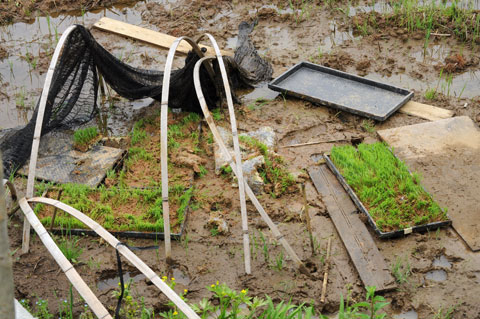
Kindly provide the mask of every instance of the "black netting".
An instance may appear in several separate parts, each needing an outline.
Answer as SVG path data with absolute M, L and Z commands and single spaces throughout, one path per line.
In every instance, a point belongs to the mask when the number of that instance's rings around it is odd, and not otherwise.
M 148 97 L 160 100 L 162 88 L 163 72 L 135 68 L 124 63 L 105 50 L 102 46 L 98 44 L 87 29 L 79 25 L 69 35 L 59 60 L 55 69 L 47 100 L 42 130 L 42 135 L 52 131 L 64 128 L 71 128 L 85 123 L 93 119 L 97 113 L 98 72 L 107 82 L 120 96 L 130 99 L 140 99 Z M 196 96 L 193 79 L 193 68 L 199 58 L 195 53 L 191 52 L 186 56 L 184 68 L 173 70 L 170 81 L 169 108 L 179 108 L 186 111 L 201 113 L 201 109 Z M 29 123 L 21 129 L 6 134 L 0 141 L 0 150 L 3 160 L 5 176 L 9 176 L 14 171 L 25 163 L 30 155 L 35 123 L 39 103 Z M 208 105 L 212 107 L 217 104 L 219 97 L 216 87 L 223 88 L 217 75 L 214 83 L 203 66 L 200 74 L 203 91 Z M 241 77 L 233 83 L 234 87 L 239 83 L 250 85 L 254 84 L 251 79 L 241 79 L 243 74 L 247 74 L 237 66 L 234 59 L 227 59 L 228 68 L 235 78 Z M 214 64 L 214 70 L 219 69 Z

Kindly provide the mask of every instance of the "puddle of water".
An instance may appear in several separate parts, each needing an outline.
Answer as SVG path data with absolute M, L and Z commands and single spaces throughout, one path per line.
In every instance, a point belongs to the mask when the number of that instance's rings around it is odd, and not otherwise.
M 415 310 L 411 310 L 397 315 L 394 315 L 393 318 L 396 319 L 417 319 L 418 317 L 418 315 L 416 311 Z
M 86 13 L 82 16 L 79 12 L 72 12 L 67 15 L 60 15 L 49 17 L 38 17 L 31 23 L 21 22 L 0 27 L 0 41 L 9 53 L 8 57 L 0 61 L 0 77 L 4 92 L 13 92 L 13 96 L 9 99 L 0 95 L 1 102 L 0 113 L 0 129 L 9 128 L 26 124 L 30 117 L 33 109 L 39 99 L 44 82 L 45 74 L 41 74 L 35 69 L 38 64 L 38 56 L 53 52 L 59 38 L 66 28 L 73 24 L 91 25 L 103 17 L 108 17 L 134 24 L 141 25 L 141 11 L 131 6 L 119 5 L 108 9 L 94 10 Z M 129 50 L 134 49 L 126 47 L 113 52 L 116 56 L 127 56 Z M 159 50 L 151 50 L 157 54 Z
M 236 49 L 238 38 L 238 36 L 234 36 L 227 39 L 226 44 L 226 49 L 230 49 L 232 50 Z
M 282 9 L 281 9 L 277 6 L 273 4 L 267 4 L 269 5 L 264 5 L 257 9 L 253 9 L 249 10 L 249 15 L 254 15 L 259 11 L 263 9 L 271 9 L 275 10 L 278 14 L 282 15 L 283 14 L 292 14 L 295 12 L 292 8 L 288 6 Z M 302 10 L 297 10 L 297 12 L 300 12 Z
M 442 62 L 451 54 L 452 50 L 452 48 L 450 48 L 443 44 L 437 44 L 433 45 L 430 45 L 424 50 L 415 51 L 409 55 L 413 57 L 419 62 L 428 62 L 427 59 L 430 60 L 438 62 Z
M 443 270 L 434 270 L 427 272 L 425 276 L 425 279 L 433 281 L 440 282 L 445 281 L 447 278 L 447 273 Z
M 265 84 L 259 87 L 255 88 L 251 91 L 242 96 L 243 100 L 246 102 L 256 101 L 258 99 L 268 100 L 272 100 L 276 98 L 280 93 L 272 90 L 268 88 L 268 86 L 265 82 Z
M 433 262 L 432 266 L 434 267 L 438 267 L 450 269 L 452 265 L 451 264 L 446 257 L 447 256 L 442 255 L 441 256 L 434 259 Z
M 120 281 L 120 277 L 116 277 L 112 278 L 109 278 L 101 281 L 97 283 L 97 288 L 100 290 L 115 289 L 117 288 Z M 137 274 L 139 275 L 132 276 L 131 272 L 127 272 L 123 274 L 124 282 L 124 283 L 128 283 L 131 279 L 134 282 L 138 282 L 146 278 L 146 276 L 142 274 Z
M 176 282 L 185 286 L 188 286 L 190 282 L 191 281 L 189 276 L 179 269 L 178 268 L 174 268 L 172 273 L 174 278 Z
M 361 39 L 361 36 L 354 36 L 352 27 L 349 27 L 349 32 L 343 31 L 338 31 L 337 25 L 335 20 L 329 21 L 330 34 L 323 39 L 321 44 L 319 48 L 319 54 L 323 53 L 327 53 L 336 46 L 340 45 L 349 40 L 356 40 Z
M 393 9 L 389 3 L 382 1 L 378 1 L 380 2 L 375 2 L 374 5 L 368 6 L 363 6 L 349 7 L 348 16 L 352 17 L 360 13 L 367 13 L 371 12 L 384 13 L 389 13 L 393 12 Z

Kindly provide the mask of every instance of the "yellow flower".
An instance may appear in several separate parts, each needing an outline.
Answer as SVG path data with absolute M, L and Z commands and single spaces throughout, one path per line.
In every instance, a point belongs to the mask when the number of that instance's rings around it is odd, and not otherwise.
M 189 291 L 187 289 L 184 289 L 184 294 L 185 294 Z
M 175 315 L 178 315 L 178 313 L 179 312 L 175 311 L 174 310 L 173 315 L 177 316 Z
M 175 278 L 173 277 L 172 276 L 171 281 L 175 281 Z
M 213 288 L 216 286 L 213 284 L 210 286 Z
M 163 276 L 162 278 L 162 282 L 163 280 L 164 282 L 167 280 L 167 276 Z
M 246 290 L 244 289 L 242 290 L 241 291 L 242 294 L 246 294 Z
M 217 279 L 216 284 L 217 285 L 219 285 L 219 281 Z

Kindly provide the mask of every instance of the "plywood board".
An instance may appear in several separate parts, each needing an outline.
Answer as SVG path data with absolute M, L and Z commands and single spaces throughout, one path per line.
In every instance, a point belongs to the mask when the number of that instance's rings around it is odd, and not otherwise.
M 168 50 L 170 47 L 177 38 L 166 34 L 137 26 L 120 21 L 105 17 L 104 17 L 94 24 L 94 27 L 104 31 L 110 32 L 145 42 Z M 192 48 L 187 42 L 183 41 L 178 47 L 177 52 L 187 54 Z M 200 45 L 201 48 L 205 47 L 208 55 L 215 55 L 214 49 L 208 46 Z M 233 52 L 229 51 L 221 50 L 221 54 L 227 56 L 233 56 Z
M 103 180 L 106 175 L 107 170 L 112 168 L 121 158 L 124 152 L 120 149 L 98 145 L 95 146 L 87 152 L 80 152 L 72 149 L 72 144 L 71 137 L 67 134 L 55 133 L 54 135 L 50 134 L 42 138 L 36 172 L 36 178 L 57 183 L 77 183 L 95 187 Z M 27 176 L 29 161 L 17 173 Z
M 358 215 L 357 209 L 344 189 L 333 174 L 324 163 L 322 165 L 309 168 L 308 171 L 316 189 L 321 195 L 330 216 L 361 279 L 365 286 L 375 286 L 379 292 L 391 290 L 396 287 L 395 282 L 383 257 L 379 251 L 365 224 L 361 221 Z
M 442 119 L 450 118 L 454 115 L 453 111 L 438 107 L 434 106 L 413 101 L 408 101 L 404 106 L 399 109 L 399 112 L 415 116 L 429 120 L 434 121 Z
M 480 128 L 468 117 L 462 116 L 442 120 L 378 131 L 379 136 L 393 148 L 396 155 L 406 163 L 412 170 L 420 173 L 423 178 L 423 184 L 427 190 L 442 207 L 447 207 L 449 216 L 452 220 L 452 225 L 472 250 L 476 251 L 480 250 L 480 209 L 479 201 L 480 187 Z

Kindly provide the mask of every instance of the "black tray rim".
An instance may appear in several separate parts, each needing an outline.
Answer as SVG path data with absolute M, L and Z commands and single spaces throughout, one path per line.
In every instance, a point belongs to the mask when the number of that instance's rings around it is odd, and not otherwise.
M 448 221 L 435 222 L 422 225 L 418 225 L 407 228 L 400 230 L 388 232 L 382 232 L 377 226 L 375 222 L 365 207 L 356 194 L 346 181 L 343 176 L 336 167 L 327 154 L 323 154 L 323 156 L 327 165 L 332 172 L 337 178 L 343 187 L 357 207 L 367 218 L 370 225 L 378 236 L 383 239 L 403 237 L 414 232 L 423 232 L 427 231 L 434 230 L 441 227 L 449 226 L 453 223 L 447 213 Z M 423 186 L 422 187 L 431 199 L 433 200 L 431 194 L 427 192 Z M 398 159 L 393 152 L 391 153 Z M 442 207 L 439 208 L 444 211 Z
M 302 99 L 304 99 L 314 103 L 325 105 L 347 112 L 373 119 L 379 121 L 384 121 L 400 108 L 413 98 L 414 92 L 409 90 L 369 79 L 345 72 L 305 61 L 302 61 L 290 68 L 268 84 L 268 88 L 275 91 Z M 305 95 L 295 91 L 289 90 L 279 85 L 280 83 L 300 69 L 304 67 L 348 79 L 396 93 L 404 95 L 403 100 L 383 116 L 373 115 L 369 113 L 353 109 L 345 105 L 339 104 L 326 100 L 318 99 L 308 95 Z

